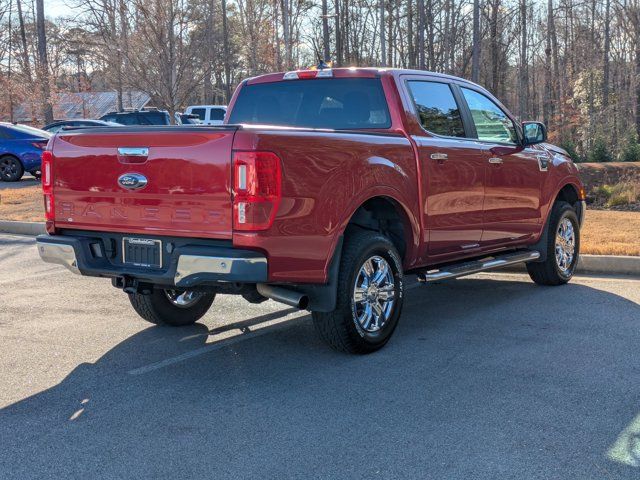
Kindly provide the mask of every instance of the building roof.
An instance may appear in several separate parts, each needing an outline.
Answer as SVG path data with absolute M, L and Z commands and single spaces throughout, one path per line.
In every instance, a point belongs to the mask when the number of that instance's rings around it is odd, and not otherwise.
M 54 95 L 53 101 L 54 119 L 59 120 L 82 118 L 98 118 L 112 111 L 117 111 L 117 93 L 113 91 L 102 92 L 61 93 Z M 21 123 L 42 123 L 40 104 L 28 102 L 16 106 L 14 113 L 14 121 Z M 138 109 L 145 107 L 151 99 L 149 94 L 139 91 L 126 91 L 123 95 L 123 108 Z

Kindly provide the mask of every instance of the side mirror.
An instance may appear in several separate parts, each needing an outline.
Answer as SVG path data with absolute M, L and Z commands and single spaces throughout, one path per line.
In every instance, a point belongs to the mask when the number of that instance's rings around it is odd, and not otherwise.
M 532 145 L 542 143 L 547 140 L 547 133 L 546 128 L 544 124 L 540 122 L 523 122 L 522 126 L 524 137 L 523 142 L 524 146 Z

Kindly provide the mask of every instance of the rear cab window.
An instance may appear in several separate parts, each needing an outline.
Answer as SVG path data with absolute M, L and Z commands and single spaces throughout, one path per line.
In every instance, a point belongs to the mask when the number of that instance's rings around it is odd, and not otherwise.
M 269 83 L 245 84 L 240 91 L 233 108 L 230 113 L 229 123 L 236 124 L 240 123 L 342 130 L 355 129 L 385 129 L 391 127 L 391 120 L 384 92 L 379 78 L 330 78 L 326 79 L 314 79 L 283 81 Z
M 419 121 L 424 129 L 429 132 L 438 135 L 450 137 L 465 137 L 465 131 L 461 111 L 457 103 L 449 84 L 440 82 L 417 80 L 409 80 L 407 85 L 415 106 Z

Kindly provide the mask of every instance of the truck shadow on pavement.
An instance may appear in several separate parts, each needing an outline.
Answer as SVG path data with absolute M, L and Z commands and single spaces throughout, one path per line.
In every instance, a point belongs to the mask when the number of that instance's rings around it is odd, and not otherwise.
M 265 328 L 264 334 L 213 348 L 212 337 L 234 330 L 252 329 L 290 313 L 290 309 L 215 329 L 200 324 L 181 329 L 150 327 L 115 346 L 95 363 L 78 365 L 60 384 L 0 410 L 0 477 L 5 478 L 294 478 L 547 478 L 636 478 L 640 471 L 632 466 L 640 451 L 632 422 L 640 412 L 640 356 L 640 305 L 620 296 L 575 283 L 559 288 L 540 288 L 528 282 L 472 278 L 409 290 L 398 331 L 384 350 L 369 356 L 350 356 L 332 352 L 315 337 L 309 315 Z

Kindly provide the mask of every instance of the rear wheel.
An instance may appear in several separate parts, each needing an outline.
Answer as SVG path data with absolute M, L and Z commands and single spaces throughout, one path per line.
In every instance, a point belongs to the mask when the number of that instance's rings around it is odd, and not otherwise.
M 22 177 L 24 173 L 24 169 L 21 162 L 16 158 L 9 155 L 4 156 L 0 157 L 0 179 L 6 182 L 12 182 L 19 181 Z
M 549 230 L 546 248 L 546 260 L 542 262 L 531 262 L 527 264 L 528 273 L 534 282 L 541 285 L 559 285 L 567 283 L 573 275 L 578 262 L 580 242 L 579 222 L 575 210 L 567 202 L 557 202 L 553 207 L 549 221 Z
M 320 312 L 312 312 L 314 325 L 320 337 L 334 349 L 350 353 L 370 353 L 383 347 L 389 340 L 395 329 L 402 310 L 404 281 L 401 260 L 395 248 L 388 238 L 375 232 L 361 231 L 350 235 L 346 240 L 342 255 L 339 273 L 336 310 L 328 313 Z
M 159 289 L 154 289 L 150 295 L 134 294 L 129 294 L 130 301 L 135 311 L 145 320 L 158 325 L 164 324 L 174 326 L 184 326 L 193 324 L 207 313 L 215 298 L 215 294 L 181 290 Z

